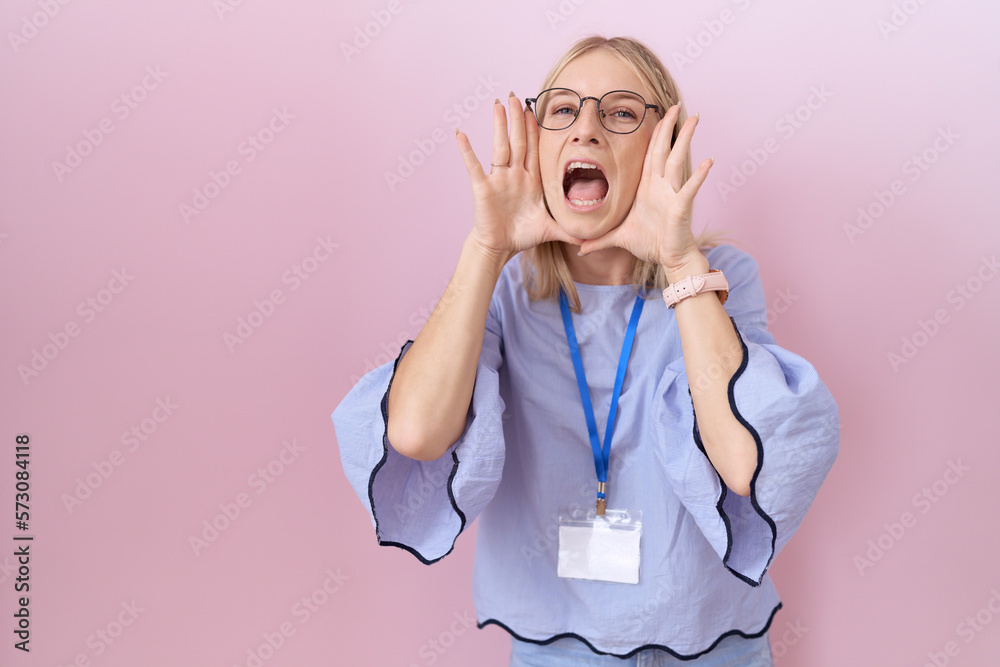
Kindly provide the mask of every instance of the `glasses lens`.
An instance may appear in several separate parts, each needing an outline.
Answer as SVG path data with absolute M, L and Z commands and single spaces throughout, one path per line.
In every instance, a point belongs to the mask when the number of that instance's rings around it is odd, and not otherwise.
M 644 117 L 645 111 L 645 101 L 636 94 L 629 92 L 616 91 L 607 94 L 601 99 L 602 122 L 609 131 L 619 133 L 630 133 L 637 129 Z
M 573 123 L 579 110 L 580 98 L 575 92 L 567 89 L 551 89 L 539 94 L 536 104 L 536 117 L 541 127 L 551 130 L 563 130 Z

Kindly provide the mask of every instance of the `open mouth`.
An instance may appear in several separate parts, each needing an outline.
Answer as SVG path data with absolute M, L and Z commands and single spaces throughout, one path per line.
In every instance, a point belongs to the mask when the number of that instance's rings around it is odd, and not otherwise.
M 565 198 L 572 209 L 580 211 L 588 211 L 596 209 L 604 202 L 609 190 L 609 183 L 603 171 L 597 164 L 580 161 L 572 161 L 567 165 L 564 177 L 563 186 Z

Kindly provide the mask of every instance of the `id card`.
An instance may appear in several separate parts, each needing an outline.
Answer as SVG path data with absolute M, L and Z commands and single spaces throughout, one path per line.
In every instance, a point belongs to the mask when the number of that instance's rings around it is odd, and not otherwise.
M 634 584 L 638 584 L 640 562 L 641 510 L 606 510 L 606 514 L 598 516 L 594 507 L 585 510 L 581 508 L 560 510 L 559 517 L 558 577 Z

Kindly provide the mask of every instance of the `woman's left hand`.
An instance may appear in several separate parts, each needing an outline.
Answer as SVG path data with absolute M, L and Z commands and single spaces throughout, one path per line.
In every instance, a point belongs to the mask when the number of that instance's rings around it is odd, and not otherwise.
M 666 114 L 656 125 L 646 153 L 640 180 L 633 205 L 622 224 L 598 238 L 585 241 L 581 247 L 581 256 L 608 247 L 623 248 L 638 258 L 663 266 L 668 275 L 683 271 L 686 266 L 704 257 L 697 247 L 691 229 L 691 220 L 694 197 L 707 176 L 713 162 L 712 158 L 702 161 L 686 183 L 683 182 L 683 168 L 698 117 L 689 117 L 681 128 L 674 146 L 670 148 L 670 141 L 680 108 L 675 105 L 668 110 Z

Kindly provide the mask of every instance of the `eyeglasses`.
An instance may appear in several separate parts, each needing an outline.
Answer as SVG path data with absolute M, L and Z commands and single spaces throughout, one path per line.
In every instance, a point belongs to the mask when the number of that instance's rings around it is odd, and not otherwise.
M 598 115 L 602 126 L 610 132 L 620 134 L 628 134 L 636 131 L 643 121 L 647 109 L 653 109 L 656 113 L 660 112 L 658 105 L 649 104 L 637 93 L 621 90 L 610 91 L 599 99 L 591 96 L 583 97 L 573 90 L 564 88 L 551 88 L 542 92 L 535 98 L 527 98 L 525 102 L 528 109 L 535 103 L 535 115 L 540 127 L 549 130 L 563 130 L 568 128 L 576 121 L 585 100 L 591 99 L 597 102 Z

